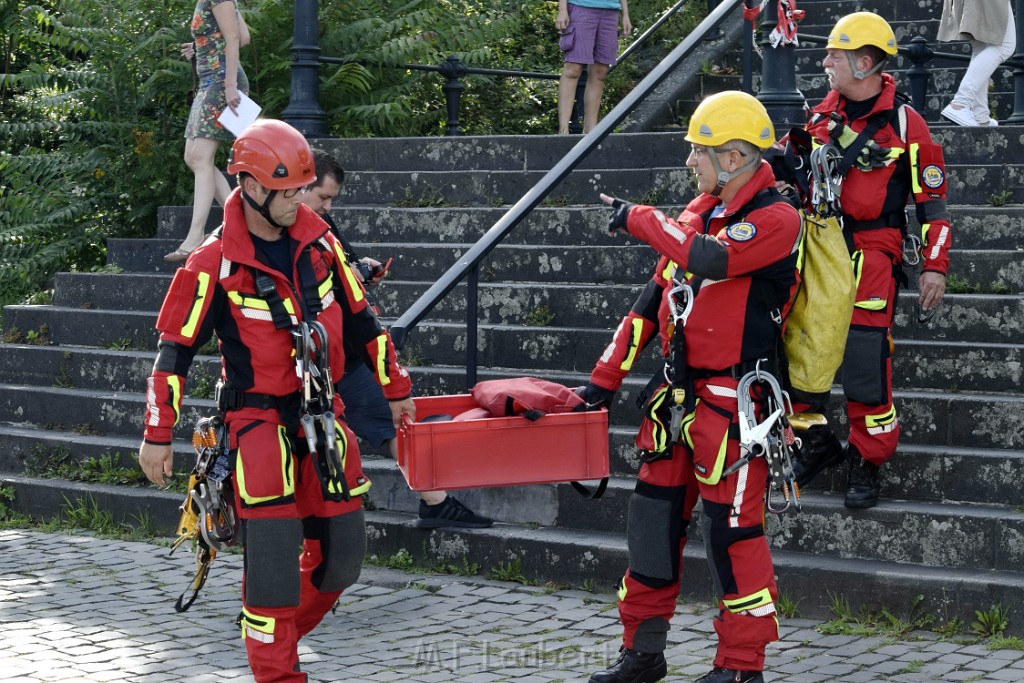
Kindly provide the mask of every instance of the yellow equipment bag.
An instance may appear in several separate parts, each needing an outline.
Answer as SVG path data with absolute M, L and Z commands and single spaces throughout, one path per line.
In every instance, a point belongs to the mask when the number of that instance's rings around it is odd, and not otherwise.
M 789 389 L 794 400 L 814 404 L 824 404 L 827 400 L 837 372 L 842 362 L 856 294 L 856 285 L 849 252 L 837 218 L 820 218 L 801 209 L 803 232 L 798 263 L 802 281 L 787 319 L 783 340 L 784 348 L 788 363 Z

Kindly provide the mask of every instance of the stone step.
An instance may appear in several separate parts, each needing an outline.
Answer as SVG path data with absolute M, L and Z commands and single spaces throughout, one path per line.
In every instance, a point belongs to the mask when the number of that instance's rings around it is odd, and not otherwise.
M 975 392 L 951 393 L 943 391 L 905 390 L 896 388 L 894 396 L 901 423 L 903 443 L 917 445 L 1011 449 L 1024 449 L 1024 433 L 1018 428 L 1024 418 L 1024 397 L 1018 394 L 994 394 Z M 68 432 L 86 426 L 91 434 L 141 434 L 144 383 L 121 391 L 2 383 L 0 401 L 0 421 L 31 424 L 36 426 L 63 425 Z M 409 367 L 418 395 L 462 394 L 466 391 L 464 371 L 453 367 Z M 634 400 L 647 384 L 647 378 L 636 376 L 627 379 L 617 396 L 611 418 L 614 425 L 638 425 L 642 418 Z M 212 410 L 212 399 L 186 397 L 177 433 L 179 438 L 189 438 L 195 421 Z M 573 373 L 563 372 L 544 373 L 545 377 L 572 387 L 582 385 L 589 371 Z M 212 396 L 213 374 L 206 374 L 204 383 L 194 374 L 184 389 L 190 395 L 203 385 L 203 396 Z M 831 418 L 841 434 L 846 420 L 840 413 L 841 391 L 834 387 Z M 522 371 L 480 370 L 479 380 L 529 374 Z
M 517 282 L 642 284 L 657 261 L 655 252 L 645 244 L 621 241 L 617 243 L 605 234 L 594 234 L 590 246 L 512 244 L 499 246 L 478 265 L 482 282 L 509 281 Z M 952 253 L 950 272 L 966 287 L 982 291 L 1013 293 L 1024 292 L 1024 250 L 960 250 Z M 394 254 L 394 276 L 404 280 L 432 282 L 471 249 L 471 244 L 438 245 L 395 243 L 377 245 L 355 242 L 354 247 L 362 253 L 373 253 L 382 259 Z M 110 239 L 108 245 L 108 260 L 130 272 L 150 273 L 155 272 L 172 273 L 178 265 L 163 262 L 162 253 L 174 241 L 146 239 Z
M 350 240 L 359 244 L 361 253 L 390 255 L 388 243 L 474 243 L 509 211 L 509 207 L 417 208 L 384 207 L 377 205 L 343 205 L 332 210 L 332 216 Z M 537 208 L 506 237 L 505 244 L 565 244 L 586 245 L 605 235 L 609 210 L 603 206 L 595 204 Z M 1024 249 L 1024 206 L 1016 205 L 998 207 L 960 204 L 950 206 L 955 235 L 954 244 L 955 249 Z M 192 207 L 161 207 L 158 211 L 158 237 L 172 241 L 184 239 Z M 658 204 L 667 215 L 678 216 L 682 207 Z
M 151 368 L 156 339 L 155 313 L 40 306 L 20 306 L 7 308 L 8 335 L 45 329 L 49 345 L 11 344 L 0 358 L 0 367 L 19 381 L 72 386 L 104 386 L 117 390 L 140 387 Z M 895 385 L 952 391 L 1020 392 L 1022 369 L 1022 344 L 1009 342 L 978 342 L 986 336 L 980 331 L 967 340 L 954 334 L 969 314 L 979 315 L 983 300 L 1006 297 L 972 297 L 951 294 L 942 315 L 925 326 L 918 323 L 913 312 L 899 313 L 894 371 Z M 557 324 L 569 316 L 564 307 L 552 305 L 551 300 L 516 312 L 515 299 L 506 299 L 504 313 L 509 324 L 480 323 L 477 365 L 533 371 L 566 370 L 588 373 L 610 339 L 618 317 L 608 312 L 600 317 L 581 312 L 570 321 L 572 328 Z M 465 322 L 457 320 L 458 311 L 438 311 L 456 320 L 449 322 L 426 321 L 414 329 L 400 355 L 408 364 L 457 366 L 465 363 Z M 640 356 L 634 374 L 641 377 L 653 374 L 662 364 L 655 346 Z M 552 326 L 524 326 L 525 321 L 543 305 L 556 319 Z M 1007 326 L 1008 309 L 995 302 L 990 307 L 994 322 Z M 216 359 L 201 357 L 206 377 L 217 375 Z M 914 305 L 905 298 L 901 310 L 912 311 Z M 485 305 L 484 311 L 498 310 L 499 304 Z M 628 302 L 618 308 L 619 312 L 628 310 Z M 1017 306 L 1024 306 L 1024 298 L 1016 299 Z M 1020 339 L 1020 333 L 1003 337 Z
M 975 618 L 974 610 L 988 610 L 996 602 L 1008 608 L 1012 634 L 1024 618 L 1024 575 L 1016 571 L 957 569 L 778 550 L 772 552 L 780 592 L 799 603 L 802 616 L 829 619 L 828 606 L 837 594 L 848 599 L 855 610 L 885 606 L 892 610 L 909 608 L 909 596 L 922 595 L 921 609 L 945 622 L 954 617 L 967 621 Z M 370 510 L 367 514 L 368 554 L 384 558 L 403 550 L 411 554 L 416 563 L 428 565 L 446 561 L 456 566 L 476 565 L 484 570 L 518 560 L 524 577 L 545 581 L 557 576 L 558 580 L 581 585 L 587 580 L 598 585 L 614 585 L 627 565 L 625 538 L 621 531 L 582 531 L 556 527 L 497 524 L 491 529 L 459 530 L 427 530 L 416 528 L 409 514 Z M 179 495 L 152 489 L 136 489 L 123 496 L 123 487 L 88 485 L 2 474 L 0 484 L 14 489 L 13 510 L 42 519 L 51 517 L 70 501 L 90 500 L 101 509 L 110 511 L 115 519 L 137 523 L 138 516 L 147 515 L 159 533 L 171 535 L 178 516 Z M 714 593 L 701 543 L 695 538 L 684 550 L 686 579 L 682 591 L 684 598 L 705 601 Z
M 1018 483 L 1024 475 L 1024 451 L 926 446 L 903 444 L 883 469 L 881 494 L 884 499 L 917 501 L 923 503 L 952 503 L 1009 506 L 1019 505 L 1022 500 Z M 47 463 L 70 458 L 79 461 L 106 457 L 123 467 L 134 468 L 140 434 L 94 434 L 0 422 L 0 471 L 14 472 L 37 471 Z M 536 486 L 463 490 L 458 496 L 472 507 L 506 522 L 574 526 L 573 515 L 580 515 L 578 494 L 569 486 Z M 416 512 L 418 500 L 384 449 L 360 443 L 367 473 L 375 483 L 370 498 L 382 509 Z M 610 431 L 611 472 L 618 477 L 634 477 L 640 463 L 633 443 L 635 428 L 615 426 Z M 846 466 L 838 466 L 820 475 L 805 488 L 804 495 L 837 494 L 827 498 L 833 502 L 846 491 Z M 188 439 L 180 438 L 174 441 L 174 471 L 187 473 L 194 464 L 195 456 Z

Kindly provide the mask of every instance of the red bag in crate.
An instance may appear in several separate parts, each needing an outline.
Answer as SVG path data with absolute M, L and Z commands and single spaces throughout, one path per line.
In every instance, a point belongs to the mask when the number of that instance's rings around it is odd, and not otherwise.
M 524 377 L 478 382 L 471 390 L 472 397 L 481 407 L 498 417 L 518 415 L 534 421 L 547 414 L 552 414 L 582 411 L 586 409 L 586 404 L 573 390 L 560 384 L 532 377 Z

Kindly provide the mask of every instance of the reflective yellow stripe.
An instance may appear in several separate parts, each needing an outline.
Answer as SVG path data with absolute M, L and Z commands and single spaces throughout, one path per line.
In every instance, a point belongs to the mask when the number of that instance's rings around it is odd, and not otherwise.
M 917 195 L 923 191 L 920 184 L 919 171 L 919 143 L 911 143 L 909 146 L 912 186 L 912 192 Z
M 182 389 L 181 378 L 177 375 L 169 375 L 167 378 L 172 408 L 174 412 L 174 425 L 176 426 L 180 418 L 180 412 L 182 397 Z
M 327 278 L 320 286 L 318 290 L 318 296 L 322 299 L 326 294 L 330 292 L 333 287 L 333 278 L 329 273 Z
M 181 335 L 190 338 L 194 336 L 202 308 L 209 291 L 210 275 L 204 272 L 197 273 L 197 281 L 195 299 L 185 324 L 181 330 Z
M 921 227 L 921 238 L 923 247 L 928 245 L 928 233 L 931 227 L 931 223 L 924 223 Z
M 273 642 L 273 637 L 276 627 L 276 620 L 275 618 L 256 615 L 250 612 L 243 606 L 242 609 L 242 617 L 240 621 L 243 640 L 247 637 L 247 630 L 250 629 L 270 637 L 269 641 L 264 638 L 254 638 L 264 642 Z
M 364 299 L 363 290 L 358 279 L 352 271 L 342 250 L 340 244 L 336 241 L 334 245 L 334 249 L 342 274 L 346 279 L 350 287 L 354 301 L 358 302 Z
M 629 346 L 629 350 L 626 357 L 620 365 L 620 369 L 626 371 L 630 370 L 635 360 L 638 351 L 643 329 L 643 320 L 640 318 L 633 318 L 631 322 L 631 328 Z
M 293 474 L 293 464 L 290 450 L 288 446 L 284 426 L 278 426 L 278 442 L 280 454 L 281 478 L 283 485 L 281 494 L 263 497 L 251 496 L 247 490 L 245 480 L 245 469 L 242 464 L 243 453 L 240 445 L 237 450 L 235 472 L 237 478 L 239 493 L 247 504 L 252 505 L 279 498 L 294 495 L 295 485 Z
M 625 577 L 620 580 L 619 588 L 617 592 L 617 597 L 620 602 L 624 602 L 626 600 L 627 592 Z
M 720 481 L 725 461 L 728 442 L 728 429 L 723 437 L 715 462 L 713 469 L 706 477 L 702 477 L 699 473 L 695 472 L 695 477 L 701 482 L 710 485 L 715 485 Z
M 381 386 L 386 386 L 392 382 L 386 372 L 387 349 L 386 338 L 384 335 L 379 335 L 376 340 L 378 345 L 375 365 L 377 373 Z
M 245 296 L 236 291 L 229 291 L 227 294 L 229 300 L 237 306 L 269 311 L 270 309 L 268 302 L 262 298 Z M 291 299 L 282 299 L 285 310 L 289 315 L 294 315 L 295 310 Z
M 241 306 L 269 311 L 269 305 L 265 300 L 251 297 L 245 297 L 236 291 L 231 291 L 227 293 L 229 300 L 237 306 Z
M 651 436 L 653 443 L 655 452 L 662 452 L 668 445 L 668 439 L 669 435 L 668 428 L 661 420 L 659 415 L 659 411 L 663 405 L 668 399 L 668 386 L 663 386 L 657 390 L 649 403 L 645 413 L 651 423 Z
M 856 301 L 855 304 L 856 307 L 864 310 L 879 311 L 885 310 L 887 303 L 887 299 L 881 299 L 875 300 Z
M 865 423 L 867 427 L 875 427 L 887 425 L 893 423 L 897 416 L 895 406 L 892 406 L 889 410 L 884 413 L 877 415 L 869 415 L 865 416 Z
M 730 600 L 723 599 L 723 605 L 731 612 L 735 613 L 753 609 L 774 603 L 769 590 L 766 588 L 754 594 Z
M 663 279 L 670 281 L 674 274 L 675 269 L 677 268 L 677 264 L 673 261 L 669 260 L 667 264 L 661 275 Z

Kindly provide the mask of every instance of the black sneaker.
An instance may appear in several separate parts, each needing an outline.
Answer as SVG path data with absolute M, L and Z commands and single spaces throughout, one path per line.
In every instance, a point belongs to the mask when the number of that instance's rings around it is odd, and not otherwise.
M 758 671 L 741 671 L 715 667 L 711 672 L 694 681 L 697 683 L 764 683 L 762 672 Z
M 424 528 L 457 527 L 462 528 L 487 528 L 493 525 L 493 519 L 477 514 L 449 494 L 442 502 L 435 505 L 427 505 L 424 500 L 420 500 L 417 526 Z
M 880 489 L 879 467 L 863 458 L 852 445 L 848 447 L 850 459 L 850 469 L 846 494 L 844 503 L 847 508 L 858 509 L 872 508 L 878 504 Z
M 619 656 L 615 663 L 607 670 L 595 673 L 589 678 L 590 683 L 654 683 L 664 678 L 667 673 L 667 664 L 663 652 L 651 653 L 641 653 L 631 649 L 622 648 Z
M 812 425 L 808 430 L 800 430 L 795 434 L 801 438 L 801 446 L 794 456 L 793 463 L 793 469 L 795 481 L 800 487 L 810 483 L 822 470 L 840 463 L 844 457 L 844 452 L 841 444 L 828 425 Z

